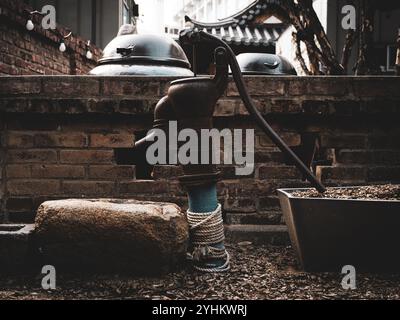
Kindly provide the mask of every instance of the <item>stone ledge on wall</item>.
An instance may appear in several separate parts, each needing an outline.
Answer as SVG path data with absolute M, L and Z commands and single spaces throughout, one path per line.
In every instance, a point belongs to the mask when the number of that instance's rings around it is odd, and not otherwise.
M 169 82 L 177 78 L 159 77 L 135 77 L 131 76 L 113 77 L 73 76 L 45 76 L 41 77 L 29 76 L 19 76 L 10 78 L 2 78 L 0 84 L 0 111 L 13 113 L 25 112 L 63 114 L 74 114 L 89 113 L 152 114 L 155 106 L 159 99 L 167 92 Z M 400 97 L 400 78 L 395 77 L 264 77 L 245 77 L 247 86 L 260 111 L 264 114 L 300 114 L 322 116 L 350 116 L 362 114 L 398 113 L 400 109 L 399 105 Z M 217 104 L 215 116 L 225 117 L 248 115 L 236 91 L 234 83 L 231 79 L 226 93 Z

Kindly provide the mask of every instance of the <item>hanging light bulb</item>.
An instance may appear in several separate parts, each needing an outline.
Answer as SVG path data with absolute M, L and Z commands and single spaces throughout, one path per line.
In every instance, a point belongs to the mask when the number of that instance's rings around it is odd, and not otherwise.
M 34 29 L 34 25 L 31 19 L 29 19 L 26 24 L 26 28 L 27 30 L 32 31 Z
M 67 48 L 64 41 L 68 38 L 72 36 L 72 32 L 69 32 L 68 35 L 64 36 L 63 37 L 61 33 L 60 32 L 61 40 L 60 44 L 59 49 L 61 52 L 65 52 Z
M 60 44 L 59 49 L 61 52 L 65 52 L 66 50 L 66 46 L 63 40 L 62 40 Z
M 86 46 L 87 51 L 86 54 L 86 58 L 90 60 L 93 58 L 93 55 L 91 51 L 90 50 L 90 40 L 88 40 Z
M 32 20 L 32 19 L 36 14 L 43 15 L 42 13 L 36 10 L 31 12 L 30 11 L 26 25 L 26 29 L 29 31 L 32 31 L 34 28 L 34 24 Z
M 93 58 L 93 55 L 91 51 L 90 50 L 89 48 L 86 53 L 86 58 L 90 60 Z

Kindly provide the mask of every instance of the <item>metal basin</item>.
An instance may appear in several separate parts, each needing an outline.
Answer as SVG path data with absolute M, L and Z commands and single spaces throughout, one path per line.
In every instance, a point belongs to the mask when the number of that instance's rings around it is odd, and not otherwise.
M 302 266 L 305 271 L 320 272 L 331 271 L 340 272 L 344 265 L 353 265 L 357 271 L 370 272 L 398 272 L 400 268 L 400 201 L 372 200 L 358 200 L 311 198 L 298 198 L 291 195 L 293 192 L 307 189 L 280 189 L 278 193 L 285 220 L 289 230 L 290 239 Z

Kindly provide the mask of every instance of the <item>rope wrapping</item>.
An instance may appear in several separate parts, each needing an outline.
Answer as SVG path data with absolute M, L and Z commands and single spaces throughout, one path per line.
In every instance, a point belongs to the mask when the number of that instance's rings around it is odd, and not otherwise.
M 230 258 L 228 253 L 225 248 L 216 248 L 215 245 L 224 242 L 225 238 L 222 214 L 222 208 L 219 203 L 217 208 L 215 211 L 206 213 L 195 213 L 188 210 L 187 212 L 187 216 L 190 228 L 190 233 L 191 243 L 193 247 L 193 251 L 191 255 L 193 259 L 198 263 L 193 266 L 196 270 L 204 272 L 227 272 L 230 268 Z M 223 265 L 216 267 L 207 267 L 203 266 L 211 259 L 224 259 L 225 261 Z

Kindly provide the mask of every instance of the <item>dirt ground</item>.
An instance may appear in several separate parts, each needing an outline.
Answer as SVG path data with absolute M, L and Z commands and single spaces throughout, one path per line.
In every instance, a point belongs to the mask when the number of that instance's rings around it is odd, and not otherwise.
M 41 288 L 42 275 L 21 277 L 17 276 L 10 277 L 0 276 L 0 299 L 22 299 L 26 300 L 45 299 L 162 299 L 166 300 L 185 299 L 332 299 L 400 299 L 400 275 L 375 275 L 357 274 L 357 290 L 345 291 L 341 286 L 342 274 L 326 273 L 312 274 L 299 271 L 293 250 L 289 247 L 255 246 L 249 243 L 241 243 L 227 246 L 232 256 L 232 269 L 229 273 L 221 274 L 202 274 L 193 272 L 188 268 L 180 272 L 166 275 L 155 278 L 138 278 L 114 275 L 110 276 L 93 275 L 89 277 L 82 277 L 62 275 L 57 275 L 57 289 L 53 291 L 46 291 Z

